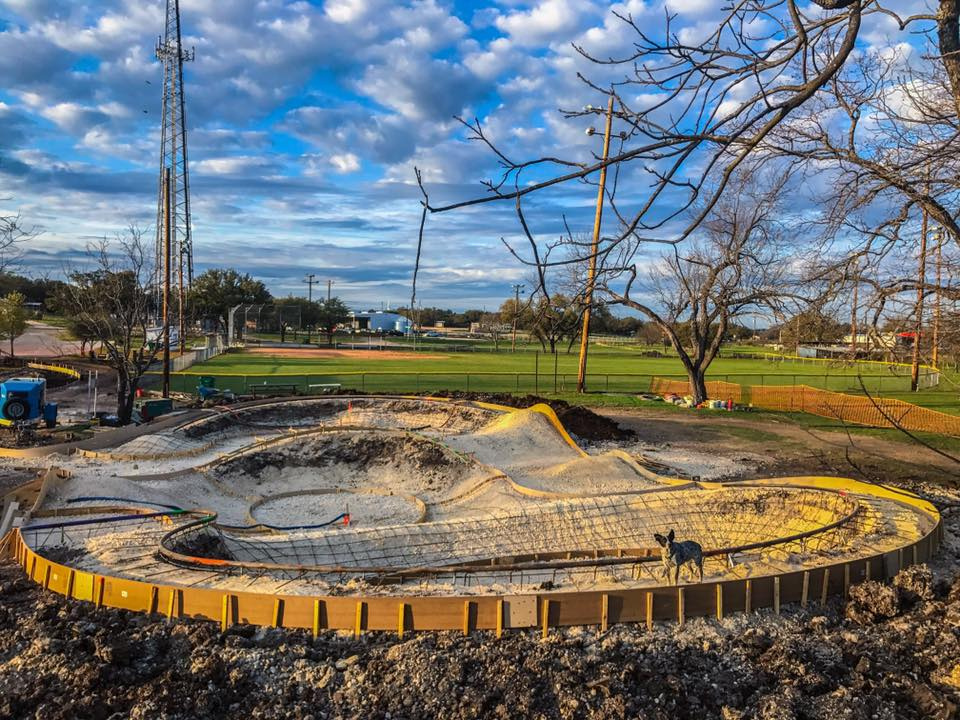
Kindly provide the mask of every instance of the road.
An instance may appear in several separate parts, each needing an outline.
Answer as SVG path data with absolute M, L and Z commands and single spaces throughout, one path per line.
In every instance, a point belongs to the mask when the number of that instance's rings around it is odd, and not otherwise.
M 81 351 L 77 341 L 60 339 L 62 329 L 36 321 L 30 321 L 29 327 L 25 333 L 15 340 L 14 345 L 15 354 L 19 357 L 25 357 L 29 358 L 38 357 L 48 358 L 71 354 L 77 354 Z M 9 341 L 2 341 L 0 345 L 0 349 L 5 353 L 9 353 Z

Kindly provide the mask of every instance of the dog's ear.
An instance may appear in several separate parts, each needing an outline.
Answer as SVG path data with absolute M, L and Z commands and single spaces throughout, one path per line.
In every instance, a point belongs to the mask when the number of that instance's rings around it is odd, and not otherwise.
M 654 535 L 655 540 L 662 546 L 667 546 L 667 538 L 662 535 L 656 532 Z
M 670 529 L 670 530 L 667 536 L 667 540 L 670 542 L 673 542 L 675 538 L 675 533 L 673 529 Z

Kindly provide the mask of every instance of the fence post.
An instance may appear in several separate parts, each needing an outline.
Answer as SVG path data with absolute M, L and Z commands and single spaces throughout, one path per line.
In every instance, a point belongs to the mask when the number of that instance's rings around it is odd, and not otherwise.
M 535 372 L 534 385 L 535 383 L 534 393 L 535 395 L 539 393 L 539 357 L 540 351 L 536 351 L 535 358 Z

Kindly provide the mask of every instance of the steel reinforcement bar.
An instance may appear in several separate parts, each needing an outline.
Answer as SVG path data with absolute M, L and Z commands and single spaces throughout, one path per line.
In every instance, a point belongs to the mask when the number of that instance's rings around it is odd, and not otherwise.
M 499 636 L 504 630 L 538 628 L 546 635 L 552 627 L 594 625 L 603 630 L 616 623 L 645 623 L 648 627 L 657 621 L 685 622 L 686 618 L 712 616 L 770 608 L 778 615 L 784 603 L 825 604 L 830 597 L 846 597 L 851 585 L 868 580 L 887 580 L 907 566 L 928 561 L 936 552 L 942 540 L 942 525 L 938 516 L 932 530 L 915 542 L 886 553 L 810 569 L 774 575 L 657 588 L 479 596 L 307 596 L 225 591 L 217 589 L 158 584 L 80 571 L 45 558 L 26 545 L 18 528 L 6 547 L 34 583 L 68 598 L 92 602 L 98 607 L 118 608 L 160 616 L 219 621 L 223 630 L 236 623 L 311 630 L 316 636 L 321 630 L 392 631 L 402 636 L 407 631 L 431 630 L 492 631 Z

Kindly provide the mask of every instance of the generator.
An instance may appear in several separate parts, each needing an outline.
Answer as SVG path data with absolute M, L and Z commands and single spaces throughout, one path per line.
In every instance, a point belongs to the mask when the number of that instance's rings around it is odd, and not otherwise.
M 57 403 L 45 403 L 46 380 L 42 378 L 12 378 L 0 383 L 0 424 L 8 426 L 34 424 L 43 420 L 49 429 L 56 425 Z

